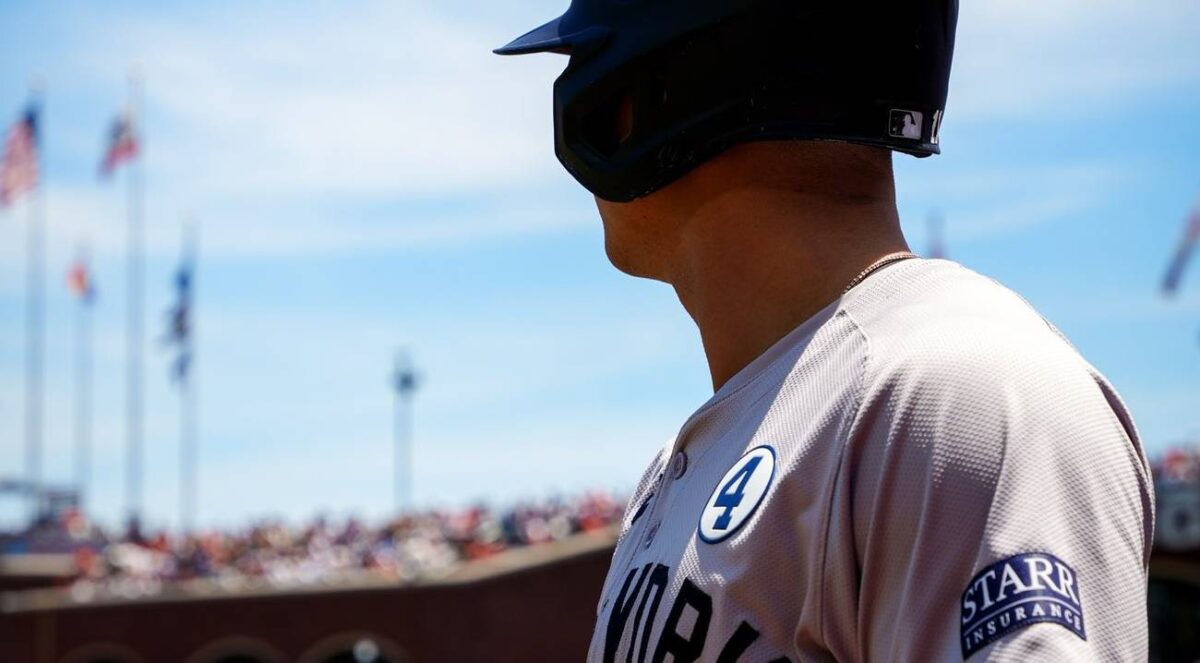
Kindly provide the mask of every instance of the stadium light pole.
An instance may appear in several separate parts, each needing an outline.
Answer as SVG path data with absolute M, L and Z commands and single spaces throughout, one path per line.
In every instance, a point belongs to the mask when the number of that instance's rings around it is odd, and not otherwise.
M 403 349 L 397 353 L 392 377 L 392 386 L 394 393 L 393 450 L 394 456 L 393 482 L 394 494 L 394 510 L 398 514 L 404 506 L 411 506 L 413 475 L 413 412 L 412 403 L 418 384 L 417 378 L 407 352 Z

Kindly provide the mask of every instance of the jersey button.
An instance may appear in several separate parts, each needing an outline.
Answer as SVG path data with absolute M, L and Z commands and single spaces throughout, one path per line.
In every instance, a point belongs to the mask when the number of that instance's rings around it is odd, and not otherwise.
M 670 469 L 672 477 L 676 480 L 680 479 L 685 473 L 687 468 L 688 462 L 687 456 L 685 452 L 679 450 L 672 459 Z

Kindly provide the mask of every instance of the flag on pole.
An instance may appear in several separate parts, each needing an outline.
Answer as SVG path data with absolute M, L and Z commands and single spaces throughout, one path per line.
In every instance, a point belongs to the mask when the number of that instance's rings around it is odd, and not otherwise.
M 0 206 L 8 206 L 23 193 L 33 190 L 38 185 L 38 121 L 39 109 L 36 102 L 31 101 L 18 119 L 8 131 L 5 142 L 3 158 L 0 162 Z
M 1165 275 L 1162 286 L 1163 293 L 1169 296 L 1175 294 L 1178 290 L 1186 267 L 1200 240 L 1200 205 L 1199 203 L 1190 216 L 1185 227 L 1184 233 L 1177 247 L 1174 255 Z
M 177 354 L 172 364 L 171 375 L 178 383 L 186 383 L 192 359 L 192 330 L 191 311 L 193 268 L 190 259 L 185 259 L 177 271 L 175 277 L 176 303 L 168 312 L 168 327 L 165 341 L 176 348 Z
M 91 304 L 95 299 L 96 291 L 87 260 L 79 257 L 72 265 L 67 276 L 68 288 L 83 304 Z
M 132 116 L 128 110 L 118 115 L 110 129 L 107 146 L 100 167 L 100 176 L 109 177 L 120 165 L 135 158 L 139 152 L 139 143 L 136 133 Z

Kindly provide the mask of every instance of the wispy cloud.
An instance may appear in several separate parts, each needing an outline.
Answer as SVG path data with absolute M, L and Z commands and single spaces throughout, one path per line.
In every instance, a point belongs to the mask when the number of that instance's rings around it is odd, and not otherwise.
M 1099 323 L 1135 322 L 1171 322 L 1200 325 L 1200 288 L 1195 288 L 1172 297 L 1168 297 L 1155 293 L 1155 283 L 1145 283 L 1143 288 L 1089 293 L 1072 293 L 1070 300 L 1055 301 L 1055 309 L 1061 315 L 1070 316 L 1076 320 Z
M 144 72 L 149 98 L 150 158 L 164 178 L 210 196 L 280 196 L 301 199 L 332 195 L 388 196 L 502 189 L 543 179 L 556 169 L 550 149 L 549 82 L 566 61 L 560 58 L 534 59 L 514 66 L 489 53 L 496 33 L 466 16 L 447 17 L 432 5 L 413 2 L 362 2 L 349 9 L 339 5 L 306 6 L 303 22 L 291 6 L 224 8 L 189 16 L 113 16 L 76 23 L 74 29 L 89 33 L 73 56 L 80 73 L 109 77 L 136 61 Z
M 1069 218 L 1100 205 L 1111 196 L 1113 187 L 1130 179 L 1124 169 L 1100 163 L 1040 165 L 1023 168 L 977 168 L 969 171 L 940 173 L 932 177 L 908 179 L 908 170 L 901 171 L 899 187 L 902 192 L 901 205 L 919 210 L 938 209 L 948 216 L 955 241 L 972 241 L 1022 231 L 1041 224 Z
M 194 220 L 200 229 L 204 253 L 210 257 L 261 255 L 265 257 L 362 252 L 435 250 L 475 245 L 502 239 L 573 231 L 595 226 L 595 207 L 585 195 L 565 196 L 553 191 L 542 194 L 515 191 L 511 196 L 488 196 L 471 200 L 437 199 L 418 206 L 399 201 L 371 210 L 347 203 L 344 210 L 328 204 L 319 207 L 291 200 L 248 201 L 240 205 L 218 201 L 180 210 L 158 194 L 150 197 L 151 220 L 146 229 L 146 252 L 153 257 L 173 257 L 179 252 L 180 230 L 185 221 Z M 68 259 L 82 242 L 88 244 L 95 255 L 114 258 L 123 255 L 126 247 L 125 208 L 121 192 L 88 185 L 54 185 L 47 187 L 47 241 L 56 263 Z M 0 243 L 0 271 L 17 269 L 23 263 L 25 246 L 20 242 Z M 26 223 L 24 211 L 18 207 L 12 228 L 19 229 Z M 9 284 L 19 279 L 13 270 Z
M 1169 0 L 1137 3 L 1120 0 L 1060 0 L 1048 3 L 1029 0 L 989 0 L 962 3 L 951 93 L 947 122 L 988 122 L 1017 117 L 1047 120 L 1065 115 L 1101 115 L 1114 105 L 1127 106 L 1136 103 L 1139 96 L 1182 84 L 1200 84 L 1200 44 L 1195 31 L 1200 22 L 1200 4 L 1190 0 Z

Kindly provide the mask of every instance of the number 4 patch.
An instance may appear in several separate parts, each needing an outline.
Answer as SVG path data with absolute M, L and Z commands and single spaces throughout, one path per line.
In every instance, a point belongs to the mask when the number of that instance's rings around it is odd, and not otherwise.
M 700 517 L 698 529 L 699 538 L 707 543 L 718 543 L 732 536 L 753 514 L 765 496 L 773 480 L 776 460 L 774 449 L 765 445 L 754 448 L 741 457 L 717 484 Z

